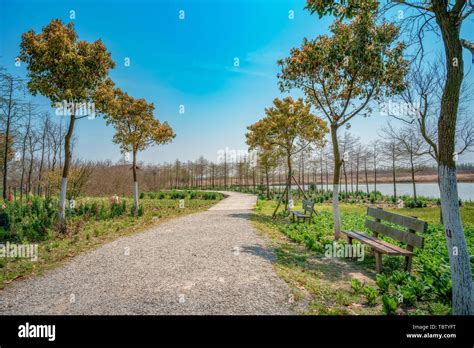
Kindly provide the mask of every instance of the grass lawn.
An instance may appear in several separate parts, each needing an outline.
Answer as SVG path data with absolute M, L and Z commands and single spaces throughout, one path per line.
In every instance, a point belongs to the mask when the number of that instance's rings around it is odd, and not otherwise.
M 59 235 L 51 231 L 51 236 L 47 240 L 39 242 L 38 252 L 39 256 L 37 261 L 18 258 L 0 258 L 0 289 L 15 279 L 40 274 L 46 270 L 60 265 L 71 257 L 75 256 L 82 252 L 94 249 L 106 243 L 123 236 L 128 236 L 175 217 L 206 210 L 220 200 L 220 196 L 215 199 L 184 199 L 184 208 L 179 208 L 179 199 L 152 199 L 148 198 L 140 199 L 140 206 L 144 208 L 144 214 L 139 217 L 134 217 L 127 214 L 104 220 L 98 220 L 93 218 L 73 217 L 68 220 L 69 232 L 65 235 Z M 101 203 L 102 201 L 108 203 L 108 198 L 82 198 L 75 203 L 78 205 L 85 201 L 89 202 L 93 201 Z M 133 204 L 133 200 L 129 198 L 123 198 L 130 208 Z
M 332 205 L 327 203 L 315 205 L 318 215 L 313 217 L 313 224 L 294 224 L 280 213 L 275 220 L 271 219 L 271 215 L 276 205 L 274 201 L 259 200 L 253 221 L 260 232 L 271 239 L 277 258 L 274 266 L 277 274 L 289 284 L 294 296 L 296 308 L 306 314 L 383 314 L 391 298 L 398 302 L 394 313 L 411 315 L 422 314 L 450 314 L 451 288 L 448 259 L 443 230 L 443 226 L 439 224 L 439 207 L 388 209 L 402 215 L 415 216 L 428 222 L 430 226 L 425 234 L 425 249 L 416 249 L 413 263 L 413 271 L 411 276 L 403 272 L 403 257 L 384 257 L 384 273 L 376 278 L 374 256 L 368 247 L 364 260 L 356 261 L 345 258 L 325 257 L 325 246 L 333 243 Z M 343 204 L 341 206 L 342 228 L 367 232 L 364 225 L 367 206 L 360 204 Z M 474 248 L 474 205 L 468 204 L 461 208 L 466 236 L 471 254 Z M 301 209 L 301 202 L 296 202 L 295 209 Z M 344 240 L 337 243 L 345 244 Z

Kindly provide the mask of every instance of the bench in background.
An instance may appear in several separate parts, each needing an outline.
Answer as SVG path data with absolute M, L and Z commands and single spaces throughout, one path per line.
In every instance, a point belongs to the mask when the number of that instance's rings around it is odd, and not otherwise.
M 300 219 L 304 219 L 302 220 L 304 221 L 308 220 L 311 225 L 312 220 L 312 216 L 314 209 L 314 201 L 304 199 L 302 204 L 303 208 L 303 212 L 299 211 L 291 211 L 291 214 L 293 218 L 293 220 L 299 222 Z

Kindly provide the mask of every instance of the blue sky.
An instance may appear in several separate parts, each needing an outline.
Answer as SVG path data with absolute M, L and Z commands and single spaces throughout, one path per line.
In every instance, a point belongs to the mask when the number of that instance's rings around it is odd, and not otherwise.
M 278 59 L 287 56 L 291 47 L 299 46 L 304 37 L 312 38 L 327 31 L 332 20 L 328 18 L 320 19 L 304 10 L 305 0 L 236 0 L 100 1 L 22 1 L 2 0 L 0 7 L 0 64 L 16 75 L 25 76 L 25 66 L 15 67 L 14 60 L 18 53 L 21 34 L 33 27 L 37 32 L 53 18 L 59 18 L 66 22 L 72 21 L 81 39 L 92 41 L 101 37 L 118 65 L 110 74 L 118 86 L 137 98 L 144 98 L 155 103 L 157 118 L 170 124 L 178 135 L 170 145 L 153 148 L 141 154 L 139 159 L 152 163 L 179 160 L 193 160 L 201 155 L 215 161 L 218 150 L 227 148 L 238 150 L 246 149 L 244 136 L 247 126 L 262 117 L 264 108 L 270 105 L 275 97 L 283 97 L 277 88 Z M 111 141 L 114 131 L 100 119 L 82 119 L 75 130 L 78 139 L 75 156 L 93 160 L 119 160 L 121 156 L 118 146 Z M 375 113 L 372 118 L 355 120 L 352 124 L 351 132 L 367 141 L 371 140 L 367 126 L 377 130 L 387 119 Z M 469 19 L 463 29 L 464 36 L 473 41 L 474 23 Z M 432 52 L 442 47 L 438 38 L 432 38 L 427 46 Z M 45 108 L 49 107 L 48 100 L 40 97 L 33 100 Z M 465 51 L 466 71 L 471 67 L 471 55 Z M 75 11 L 76 19 L 70 20 L 70 10 Z M 130 58 L 130 67 L 125 66 L 125 58 Z M 240 67 L 234 67 L 235 58 L 239 59 Z M 184 11 L 184 20 L 179 19 L 180 10 Z M 294 11 L 294 19 L 289 19 L 289 11 Z M 179 113 L 180 104 L 184 106 L 184 114 Z M 471 73 L 468 79 L 474 81 Z

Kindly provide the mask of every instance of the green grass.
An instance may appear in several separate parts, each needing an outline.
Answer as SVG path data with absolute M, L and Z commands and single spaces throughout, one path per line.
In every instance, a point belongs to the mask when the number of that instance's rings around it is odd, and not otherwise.
M 10 282 L 16 279 L 33 275 L 40 274 L 48 269 L 58 266 L 68 259 L 86 251 L 91 250 L 120 237 L 130 235 L 144 230 L 149 227 L 168 220 L 172 218 L 206 210 L 219 201 L 223 197 L 219 195 L 214 199 L 185 199 L 184 209 L 179 207 L 179 199 L 140 199 L 140 205 L 145 213 L 139 217 L 134 217 L 127 213 L 118 217 L 99 220 L 92 218 L 76 217 L 72 216 L 68 221 L 68 233 L 63 236 L 52 231 L 48 232 L 48 240 L 40 241 L 38 246 L 39 260 L 19 259 L 0 258 L 0 289 Z M 76 201 L 76 206 L 86 202 L 108 203 L 109 198 L 83 198 Z M 125 198 L 127 206 L 131 207 L 133 203 L 132 198 Z
M 451 288 L 449 265 L 443 226 L 439 222 L 439 207 L 410 208 L 396 209 L 389 207 L 383 208 L 403 215 L 415 216 L 428 222 L 429 226 L 425 234 L 425 249 L 415 249 L 412 275 L 407 275 L 403 270 L 404 258 L 384 256 L 384 272 L 388 286 L 384 305 L 382 305 L 382 294 L 379 285 L 375 283 L 375 260 L 368 247 L 364 261 L 352 261 L 342 258 L 333 259 L 324 257 L 325 245 L 333 243 L 333 226 L 332 205 L 325 203 L 316 205 L 317 216 L 313 216 L 313 225 L 292 223 L 282 214 L 278 214 L 274 221 L 270 217 L 276 205 L 274 201 L 259 200 L 257 204 L 258 217 L 254 219 L 257 226 L 264 234 L 270 236 L 274 243 L 278 259 L 275 265 L 278 274 L 295 289 L 305 288 L 305 312 L 312 314 L 372 314 L 388 309 L 389 298 L 402 298 L 403 302 L 397 308 L 397 313 L 410 314 L 442 314 L 450 312 Z M 368 232 L 364 226 L 367 206 L 360 204 L 343 204 L 341 210 L 342 228 Z M 461 209 L 466 237 L 471 255 L 474 250 L 473 204 L 466 204 Z M 354 278 L 363 280 L 368 288 L 357 294 L 351 292 L 351 283 Z M 297 202 L 294 209 L 301 209 L 301 203 Z M 381 293 L 374 298 L 374 288 Z M 340 240 L 338 244 L 345 244 L 344 240 Z M 338 277 L 331 276 L 335 273 L 339 274 Z M 301 299 L 301 291 L 295 290 L 299 294 Z M 398 242 L 389 240 L 392 244 Z
M 293 242 L 279 230 L 279 223 L 264 215 L 253 214 L 253 223 L 262 234 L 270 239 L 276 256 L 274 267 L 277 275 L 289 285 L 295 305 L 295 310 L 304 314 L 317 315 L 375 315 L 380 313 L 380 305 L 373 306 L 366 303 L 364 296 L 353 292 L 351 288 L 351 279 L 355 277 L 373 286 L 374 282 L 363 268 L 355 264 L 340 262 L 336 260 L 326 259 L 306 248 L 302 244 Z

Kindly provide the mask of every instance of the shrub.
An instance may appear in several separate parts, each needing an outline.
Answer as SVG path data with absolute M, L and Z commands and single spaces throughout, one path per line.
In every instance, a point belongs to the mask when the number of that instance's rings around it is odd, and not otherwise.
M 402 302 L 408 305 L 414 305 L 416 301 L 416 295 L 415 291 L 412 287 L 408 286 L 404 286 L 399 288 L 399 295 L 401 295 Z
M 359 279 L 353 278 L 351 281 L 351 287 L 354 292 L 354 293 L 358 294 L 363 290 L 364 286 L 365 285 L 358 280 Z
M 7 230 L 10 228 L 10 217 L 8 213 L 3 209 L 0 212 L 0 228 Z
M 447 306 L 444 304 L 436 302 L 434 302 L 428 304 L 428 310 L 430 314 L 435 315 L 450 315 L 451 313 L 451 308 L 448 306 Z
M 384 313 L 388 315 L 392 315 L 396 313 L 397 307 L 397 301 L 392 297 L 387 295 L 383 295 L 382 298 L 382 309 Z
M 379 289 L 380 294 L 384 294 L 388 292 L 390 284 L 390 282 L 387 276 L 383 274 L 378 274 L 376 277 L 376 283 Z
M 369 287 L 365 287 L 364 289 L 364 293 L 367 300 L 367 303 L 372 306 L 374 306 L 376 303 L 377 295 L 377 291 L 375 288 Z

